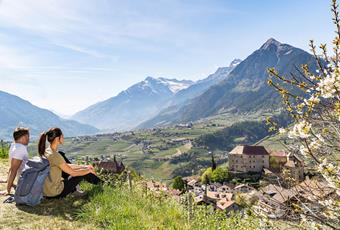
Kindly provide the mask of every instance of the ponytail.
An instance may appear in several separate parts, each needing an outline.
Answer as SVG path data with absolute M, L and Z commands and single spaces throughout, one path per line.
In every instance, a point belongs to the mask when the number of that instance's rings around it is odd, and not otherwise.
M 46 145 L 46 141 L 47 141 L 51 144 L 54 140 L 54 139 L 63 135 L 63 134 L 60 128 L 50 128 L 48 131 L 41 134 L 38 146 L 38 150 L 40 157 L 43 157 L 45 154 Z
M 43 157 L 45 155 L 46 143 L 46 133 L 42 133 L 40 137 L 38 146 L 38 150 L 40 157 Z

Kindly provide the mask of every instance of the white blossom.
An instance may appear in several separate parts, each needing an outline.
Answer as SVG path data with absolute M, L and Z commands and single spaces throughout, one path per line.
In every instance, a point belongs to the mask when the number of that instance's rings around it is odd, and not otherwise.
M 288 131 L 286 129 L 281 127 L 280 129 L 279 127 L 279 132 L 280 134 L 284 134 Z
M 320 101 L 320 100 L 317 96 L 313 95 L 307 100 L 308 99 L 304 99 L 304 102 L 309 106 L 313 106 L 319 103 Z
M 319 90 L 321 94 L 322 97 L 327 98 L 333 98 L 335 97 L 336 89 L 339 89 L 340 85 L 340 80 L 338 75 L 332 72 L 333 73 L 327 74 L 327 76 L 325 78 L 321 79 L 319 83 L 318 84 L 317 90 Z
M 289 130 L 288 137 L 291 138 L 298 138 L 296 137 L 304 138 L 308 138 L 310 136 L 311 124 L 307 122 L 304 120 L 302 120 L 302 121 L 294 125 L 293 129 L 290 132 Z
M 319 140 L 315 138 L 314 138 L 312 142 L 310 144 L 310 149 L 312 150 L 316 150 L 320 148 L 321 146 L 320 140 Z
M 308 154 L 308 149 L 303 145 L 301 145 L 299 149 L 300 153 L 305 156 Z

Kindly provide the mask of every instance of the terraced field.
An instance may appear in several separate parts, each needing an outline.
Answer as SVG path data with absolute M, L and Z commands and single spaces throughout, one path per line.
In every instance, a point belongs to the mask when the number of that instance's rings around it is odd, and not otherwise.
M 178 127 L 172 127 L 148 130 L 142 130 L 133 132 L 117 133 L 85 137 L 69 138 L 65 138 L 65 143 L 62 147 L 69 157 L 79 160 L 83 159 L 87 156 L 92 157 L 112 157 L 114 154 L 119 160 L 123 160 L 124 164 L 136 170 L 147 177 L 165 181 L 169 181 L 177 175 L 184 175 L 192 173 L 197 173 L 202 169 L 210 165 L 211 156 L 206 146 L 195 146 L 195 140 L 202 135 L 209 134 L 230 126 L 236 122 L 241 122 L 247 120 L 257 121 L 262 120 L 270 114 L 251 114 L 253 115 L 245 114 L 236 117 L 224 114 L 199 121 L 190 128 Z M 215 159 L 221 163 L 226 163 L 226 149 L 216 149 L 214 152 Z M 37 154 L 37 141 L 33 141 L 29 147 L 29 151 L 32 156 Z M 242 137 L 238 137 L 236 143 L 242 143 Z

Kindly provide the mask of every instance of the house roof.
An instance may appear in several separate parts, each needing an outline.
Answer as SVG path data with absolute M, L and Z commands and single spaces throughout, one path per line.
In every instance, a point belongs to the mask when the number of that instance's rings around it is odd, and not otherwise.
M 249 188 L 253 190 L 254 188 L 248 185 L 244 184 L 241 184 L 237 186 L 233 189 L 239 189 L 243 187 L 245 187 Z
M 288 154 L 286 152 L 282 151 L 272 151 L 271 153 L 270 151 L 270 156 L 277 157 L 287 157 Z
M 295 161 L 297 161 L 303 163 L 303 160 L 295 154 L 293 154 L 289 156 L 289 158 Z
M 194 186 L 198 181 L 194 179 L 193 179 L 187 183 L 189 186 Z
M 207 197 L 211 199 L 219 199 L 220 198 L 220 194 L 217 192 L 207 191 Z
M 226 190 L 232 190 L 235 186 L 232 184 L 228 185 L 223 185 L 219 187 L 218 188 L 219 191 L 223 191 L 223 189 Z
M 216 205 L 217 207 L 218 208 L 222 210 L 224 210 L 228 208 L 234 204 L 236 202 L 224 199 L 222 199 L 218 201 Z
M 298 191 L 301 196 L 308 200 L 312 201 L 316 201 L 325 197 L 334 192 L 334 188 L 331 188 L 326 182 L 308 179 L 304 181 L 297 185 L 296 185 L 294 189 Z
M 282 191 L 276 194 L 272 197 L 272 199 L 280 203 L 284 203 L 289 200 L 293 197 L 297 195 L 297 191 L 295 191 L 291 189 L 283 189 Z
M 285 189 L 281 187 L 276 185 L 270 184 L 266 186 L 262 188 L 261 187 L 261 191 L 267 194 L 276 194 L 283 191 Z
M 256 146 L 242 145 L 238 145 L 240 146 L 236 146 L 230 153 L 231 154 L 237 154 L 254 155 L 269 155 L 269 154 L 265 148 L 263 147 L 265 146 Z
M 182 180 L 184 181 L 189 182 L 193 180 L 194 180 L 198 181 L 200 177 L 201 176 L 195 175 L 191 176 L 183 177 Z
M 194 201 L 195 203 L 199 203 L 204 201 L 203 195 L 200 195 L 196 197 L 195 196 Z
M 223 199 L 230 200 L 232 200 L 233 194 L 234 193 L 220 193 L 220 197 Z
M 284 167 L 287 167 L 292 168 L 296 167 L 295 162 L 291 160 L 289 160 L 285 163 Z

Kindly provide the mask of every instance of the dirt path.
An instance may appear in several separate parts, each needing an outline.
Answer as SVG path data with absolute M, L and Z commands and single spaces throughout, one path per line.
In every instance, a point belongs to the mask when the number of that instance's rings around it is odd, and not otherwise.
M 3 201 L 8 197 L 0 196 L 0 229 L 71 229 L 97 229 L 97 227 L 84 224 L 79 221 L 75 220 L 77 211 L 78 211 L 84 201 L 79 199 L 71 198 L 64 200 L 51 200 L 45 201 L 40 205 L 36 207 L 17 206 L 14 204 L 4 204 Z M 0 159 L 0 180 L 6 179 L 7 160 Z M 0 190 L 4 190 L 6 188 L 6 184 L 0 182 Z

